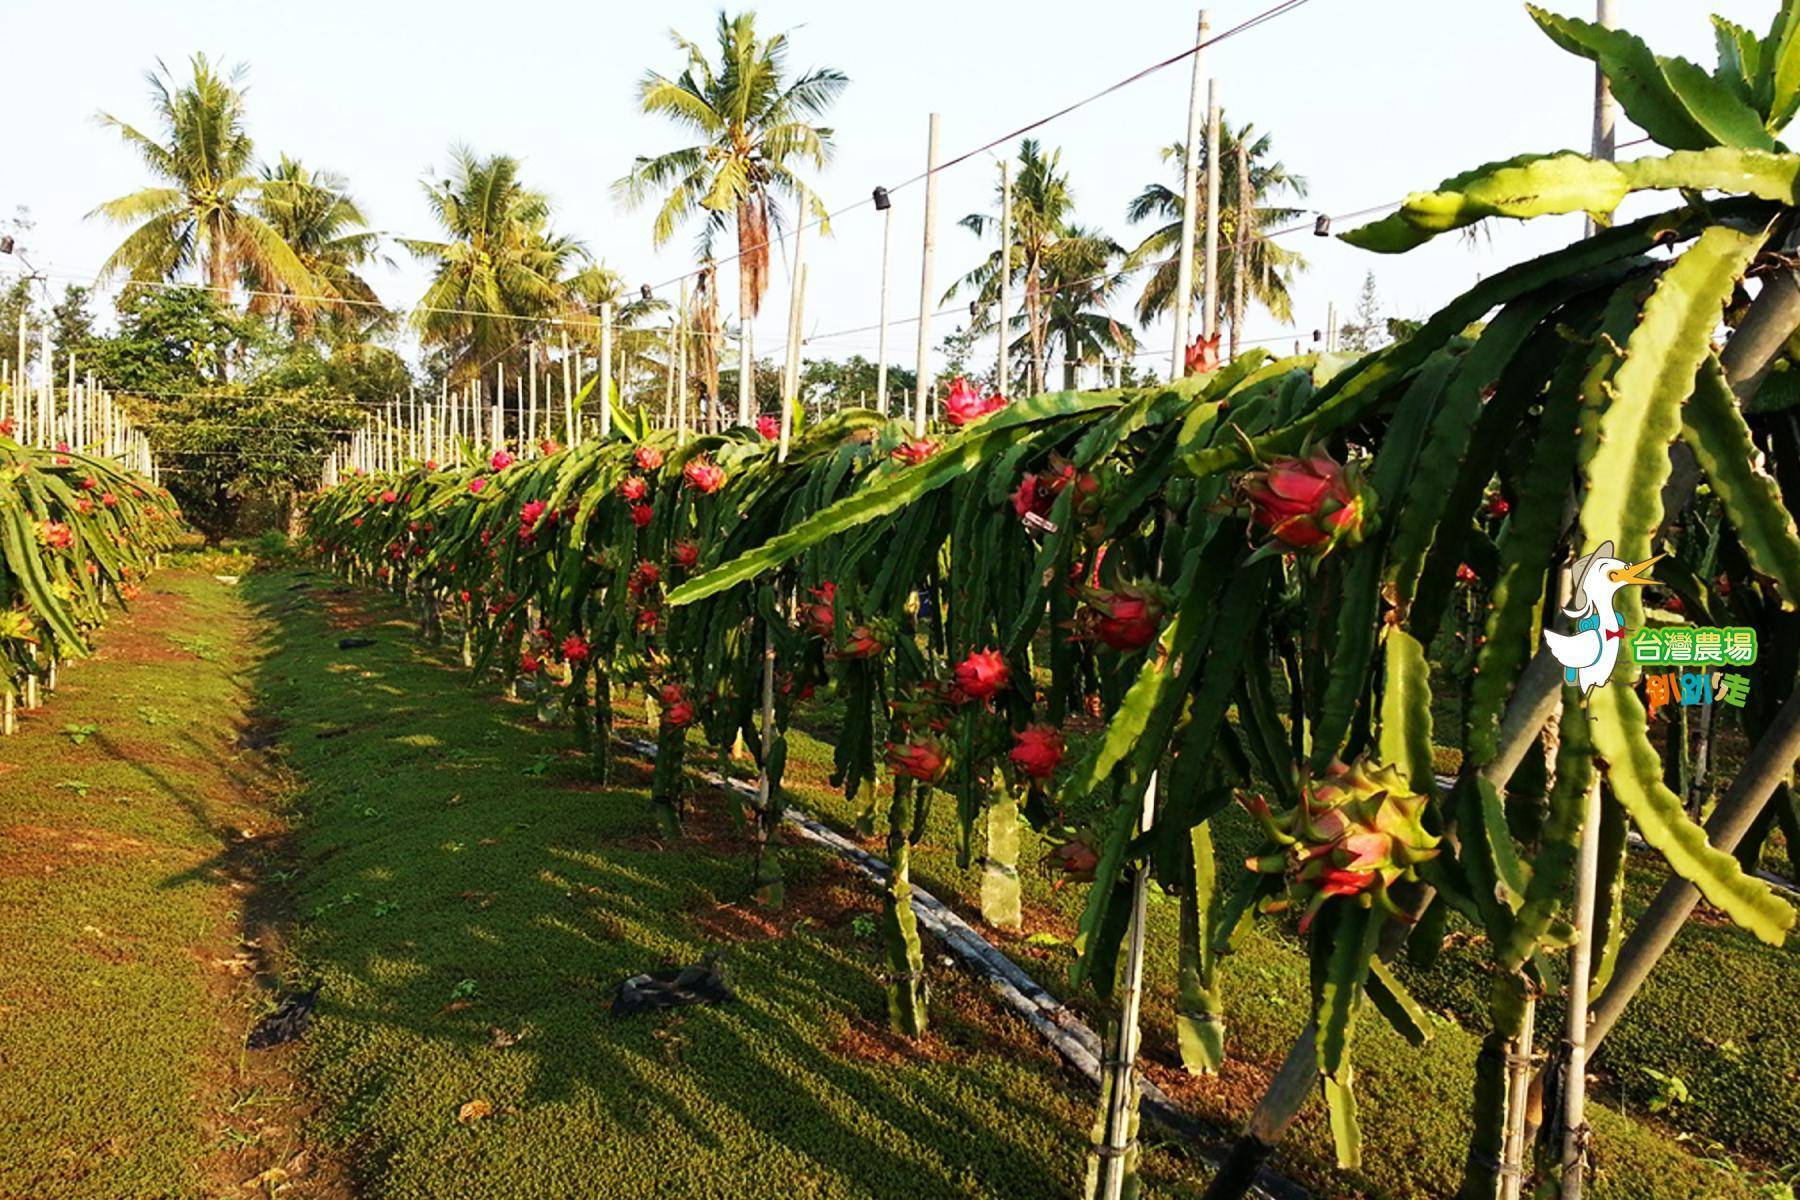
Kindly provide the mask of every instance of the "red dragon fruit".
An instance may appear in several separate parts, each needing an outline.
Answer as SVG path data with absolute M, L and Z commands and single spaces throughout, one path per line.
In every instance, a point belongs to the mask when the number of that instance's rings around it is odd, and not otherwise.
M 1240 476 L 1235 485 L 1239 496 L 1248 504 L 1252 521 L 1268 531 L 1272 539 L 1264 551 L 1287 550 L 1323 555 L 1340 542 L 1357 545 L 1365 531 L 1373 510 L 1373 497 L 1353 466 L 1345 467 L 1320 448 L 1297 458 L 1275 458 Z

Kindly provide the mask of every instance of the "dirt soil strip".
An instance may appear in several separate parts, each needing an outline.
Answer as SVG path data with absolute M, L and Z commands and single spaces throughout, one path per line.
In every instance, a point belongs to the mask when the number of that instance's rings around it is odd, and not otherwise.
M 979 975 L 1071 1065 L 1096 1086 L 1100 1084 L 1103 1042 L 1089 1026 L 934 895 L 914 882 L 911 903 L 919 922 Z M 1142 1109 L 1157 1121 L 1186 1139 L 1192 1151 L 1216 1170 L 1223 1164 L 1230 1147 L 1220 1143 L 1214 1130 L 1190 1117 L 1158 1085 L 1139 1074 Z M 839 855 L 876 882 L 886 885 L 891 873 L 889 865 L 806 813 L 786 807 L 782 818 L 805 838 Z M 1265 1167 L 1259 1169 L 1253 1193 L 1268 1200 L 1309 1200 L 1311 1192 Z M 703 769 L 694 772 L 703 782 L 756 799 L 756 786 Z M 641 756 L 654 759 L 657 746 L 638 739 L 616 738 L 620 745 Z

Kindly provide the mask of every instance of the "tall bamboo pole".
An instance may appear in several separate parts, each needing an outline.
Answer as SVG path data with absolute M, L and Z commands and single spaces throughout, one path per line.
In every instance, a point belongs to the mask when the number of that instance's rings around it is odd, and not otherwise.
M 889 413 L 887 339 L 889 319 L 889 270 L 893 216 L 891 201 L 883 211 L 882 257 L 881 258 L 876 408 L 884 416 Z
M 561 380 L 563 395 L 564 443 L 570 446 L 578 444 L 579 436 L 576 427 L 573 393 L 571 383 L 571 368 L 570 345 L 566 326 L 560 332 L 561 364 Z
M 684 445 L 688 438 L 689 428 L 687 367 L 688 361 L 688 290 L 685 278 L 680 285 L 680 305 L 677 323 L 677 332 L 673 346 L 675 357 L 674 379 L 677 399 L 679 433 L 678 441 Z
M 1241 140 L 1236 147 L 1235 164 L 1238 180 L 1238 200 L 1234 234 L 1231 321 L 1229 356 L 1234 361 L 1238 354 L 1246 305 L 1246 291 L 1252 243 L 1253 213 L 1253 198 L 1249 175 L 1248 149 Z
M 1594 938 L 1593 924 L 1598 886 L 1601 813 L 1600 779 L 1597 772 L 1587 796 L 1587 810 L 1581 837 L 1573 919 L 1576 939 L 1571 947 L 1566 1000 L 1567 1064 L 1564 1075 L 1563 1139 L 1560 1158 L 1560 1194 L 1563 1200 L 1581 1200 L 1587 1161 L 1588 1130 L 1585 1119 L 1586 1070 L 1588 1054 L 1590 976 Z M 1610 86 L 1604 71 L 1597 65 L 1595 75 L 1592 150 L 1595 158 L 1611 160 L 1615 151 L 1614 116 Z M 1604 28 L 1617 28 L 1614 0 L 1596 0 L 1597 23 Z
M 1218 79 L 1208 81 L 1208 112 L 1206 161 L 1206 223 L 1204 235 L 1205 274 L 1204 278 L 1202 331 L 1209 338 L 1216 337 L 1219 296 L 1218 285 L 1218 253 L 1220 169 L 1218 150 L 1221 140 L 1221 120 Z
M 609 436 L 611 431 L 613 376 L 612 356 L 613 344 L 613 305 L 609 302 L 602 305 L 601 314 L 601 331 L 598 385 L 601 406 L 600 421 L 600 434 L 602 438 Z
M 1198 187 L 1200 143 L 1203 120 L 1207 114 L 1202 87 L 1204 50 L 1194 53 L 1186 136 L 1183 180 L 1182 229 L 1178 253 L 1177 283 L 1173 311 L 1173 346 L 1171 358 L 1171 379 L 1180 379 L 1185 372 L 1185 353 L 1191 339 L 1190 322 L 1194 276 L 1194 237 L 1198 216 Z M 1208 37 L 1209 23 L 1207 12 L 1203 8 L 1198 15 L 1197 42 L 1204 45 Z M 1212 157 L 1210 141 L 1207 156 Z M 1212 227 L 1209 209 L 1209 232 Z
M 1011 157 L 1003 157 L 1001 163 L 1001 194 L 999 310 L 996 318 L 997 332 L 997 373 L 996 388 L 1003 395 L 1010 390 L 1009 375 L 1008 317 L 1010 313 L 1011 273 L 1010 245 L 1012 230 L 1011 202 L 1012 192 Z
M 934 241 L 937 200 L 937 166 L 939 159 L 939 113 L 929 115 L 922 244 L 920 303 L 918 316 L 914 421 L 914 435 L 921 438 L 925 435 L 932 384 L 929 366 L 930 336 L 930 318 L 933 302 Z

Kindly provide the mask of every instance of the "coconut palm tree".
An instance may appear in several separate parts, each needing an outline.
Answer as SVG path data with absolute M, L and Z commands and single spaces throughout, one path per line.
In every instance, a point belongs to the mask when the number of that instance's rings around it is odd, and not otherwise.
M 1292 321 L 1292 305 L 1289 287 L 1295 273 L 1306 268 L 1305 258 L 1262 235 L 1269 229 L 1294 222 L 1305 210 L 1270 203 L 1284 196 L 1302 200 L 1307 194 L 1307 181 L 1278 160 L 1270 160 L 1271 137 L 1247 123 L 1235 129 L 1221 118 L 1219 240 L 1220 252 L 1217 322 L 1231 319 L 1235 346 L 1242 314 L 1228 313 L 1236 281 L 1237 259 L 1232 249 L 1238 235 L 1241 188 L 1237 170 L 1241 146 L 1249 166 L 1250 219 L 1245 284 L 1246 299 L 1267 309 L 1278 321 Z M 1153 220 L 1162 222 L 1132 251 L 1128 262 L 1135 268 L 1153 267 L 1136 306 L 1139 321 L 1146 324 L 1169 311 L 1176 290 L 1183 207 L 1181 190 L 1186 162 L 1185 146 L 1178 143 L 1165 147 L 1160 156 L 1171 169 L 1174 185 L 1152 182 L 1127 205 L 1127 220 L 1134 225 Z M 1194 231 L 1196 257 L 1204 253 L 1205 213 L 1202 205 Z M 1201 271 L 1195 271 L 1193 301 L 1203 300 L 1205 282 Z M 1201 141 L 1199 171 L 1205 172 L 1208 147 Z
M 310 339 L 322 314 L 340 331 L 359 334 L 387 317 L 376 294 L 358 270 L 377 260 L 379 235 L 367 227 L 367 222 L 341 175 L 314 171 L 284 154 L 275 166 L 262 168 L 262 183 L 255 208 L 297 256 L 309 275 L 305 295 L 297 295 L 279 279 L 263 279 L 254 267 L 244 277 L 252 291 L 250 311 L 286 317 L 297 339 Z
M 421 260 L 435 265 L 434 277 L 415 310 L 412 322 L 425 342 L 448 349 L 454 374 L 466 379 L 497 358 L 510 353 L 535 335 L 541 322 L 558 314 L 567 300 L 566 283 L 573 267 L 587 259 L 582 244 L 551 231 L 552 205 L 545 195 L 522 186 L 518 161 L 501 153 L 481 159 L 466 147 L 454 147 L 449 178 L 423 183 L 429 205 L 447 235 L 444 240 L 402 239 L 400 243 Z
M 736 222 L 740 321 L 755 317 L 768 284 L 769 245 L 783 218 L 780 203 L 785 197 L 823 220 L 824 208 L 795 169 L 802 161 L 822 169 L 831 157 L 833 130 L 817 124 L 846 85 L 848 77 L 833 68 L 814 68 L 790 80 L 787 71 L 788 41 L 783 33 L 759 39 L 752 12 L 729 16 L 721 10 L 715 31 L 720 59 L 715 69 L 701 45 L 674 32 L 673 41 L 687 56 L 685 68 L 674 78 L 650 70 L 639 84 L 642 111 L 667 117 L 697 138 L 692 144 L 654 156 L 637 158 L 630 173 L 615 185 L 618 196 L 631 208 L 660 195 L 653 226 L 653 241 L 662 245 L 695 216 L 701 219 L 699 245 L 701 261 L 714 260 L 715 240 Z
M 1022 282 L 1023 310 L 1009 324 L 1022 325 L 1028 370 L 1027 385 L 1032 395 L 1043 391 L 1050 332 L 1048 318 L 1058 288 L 1076 287 L 1079 276 L 1071 264 L 1088 263 L 1092 274 L 1103 270 L 1121 249 L 1104 235 L 1076 226 L 1072 220 L 1075 204 L 1067 173 L 1060 169 L 1060 149 L 1045 153 L 1037 139 L 1022 139 L 1012 191 L 1011 240 L 1005 257 L 1014 282 Z M 979 265 L 952 285 L 944 299 L 947 304 L 958 292 L 972 293 L 980 306 L 988 309 L 998 301 L 1002 250 L 996 247 Z M 981 237 L 999 224 L 998 215 L 971 213 L 958 223 Z M 975 329 L 992 328 L 992 316 L 978 316 Z M 1003 193 L 997 182 L 996 199 Z
M 98 118 L 138 153 L 158 183 L 107 202 L 89 213 L 133 229 L 101 268 L 103 277 L 124 273 L 144 282 L 176 279 L 194 271 L 224 297 L 248 271 L 299 296 L 309 295 L 309 275 L 305 264 L 257 207 L 266 181 L 253 170 L 253 143 L 245 127 L 244 93 L 238 85 L 243 67 L 221 75 L 202 53 L 191 58 L 192 79 L 180 84 L 162 63 L 148 77 L 159 133 L 155 136 L 105 112 Z
M 1075 389 L 1080 364 L 1114 355 L 1131 354 L 1136 348 L 1136 337 L 1128 325 L 1120 324 L 1111 311 L 1110 300 L 1125 278 L 1123 247 L 1099 231 L 1071 226 L 1049 253 L 1044 274 L 1046 304 L 1043 321 L 1046 354 L 1053 350 L 1063 359 L 1064 388 Z

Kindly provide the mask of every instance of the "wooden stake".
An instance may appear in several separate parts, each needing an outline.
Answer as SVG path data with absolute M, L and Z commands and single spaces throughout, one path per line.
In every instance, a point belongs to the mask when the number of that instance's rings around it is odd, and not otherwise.
M 1194 238 L 1198 215 L 1198 184 L 1200 143 L 1203 117 L 1206 111 L 1202 102 L 1203 51 L 1196 51 L 1193 60 L 1183 176 L 1182 229 L 1178 253 L 1177 283 L 1173 307 L 1173 345 L 1171 357 L 1171 381 L 1185 376 L 1187 346 L 1192 339 L 1190 330 L 1194 273 Z M 1203 8 L 1198 15 L 1198 44 L 1208 40 L 1209 22 L 1207 13 Z M 1207 157 L 1213 157 L 1210 142 Z
M 934 239 L 937 197 L 937 165 L 939 158 L 939 113 L 929 115 L 922 244 L 920 303 L 918 318 L 914 423 L 914 437 L 923 438 L 927 427 L 929 401 L 932 389 L 932 381 L 929 369 L 930 321 L 933 302 L 933 281 Z

